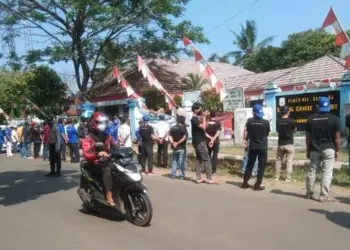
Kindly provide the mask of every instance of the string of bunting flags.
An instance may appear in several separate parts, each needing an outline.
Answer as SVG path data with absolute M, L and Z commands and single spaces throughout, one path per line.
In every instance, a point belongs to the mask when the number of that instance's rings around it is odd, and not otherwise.
M 350 41 L 348 36 L 343 28 L 340 23 L 332 7 L 331 8 L 327 16 L 322 25 L 323 30 L 324 29 L 330 26 L 332 26 L 336 34 L 335 44 L 342 47 L 341 48 L 340 58 L 345 60 L 345 67 L 346 69 L 350 69 Z
M 339 83 L 339 79 L 335 79 L 327 78 L 326 79 L 318 80 L 317 81 L 311 80 L 306 82 L 305 84 L 299 85 L 294 86 L 294 90 L 300 91 L 302 90 L 318 88 L 334 88 L 338 87 Z
M 222 102 L 228 94 L 224 87 L 223 83 L 219 80 L 217 76 L 213 70 L 210 66 L 204 59 L 202 55 L 199 51 L 194 45 L 187 37 L 183 37 L 183 42 L 185 47 L 190 49 L 193 53 L 195 58 L 195 61 L 199 63 L 200 72 L 203 72 L 205 77 L 209 80 L 210 80 L 212 88 L 215 88 L 216 92 L 216 93 L 220 95 L 220 101 Z
M 141 98 L 134 90 L 126 80 L 120 72 L 117 67 L 114 66 L 112 69 L 112 74 L 113 78 L 117 78 L 119 84 L 126 90 L 127 94 L 128 97 L 133 99 L 137 100 L 139 107 L 148 110 L 148 108 L 147 107 Z
M 143 60 L 141 56 L 138 55 L 137 57 L 138 67 L 138 71 L 141 72 L 142 72 L 143 77 L 147 79 L 150 85 L 150 86 L 154 87 L 160 91 L 165 97 L 165 100 L 168 105 L 169 109 L 175 108 L 177 106 L 173 98 L 164 88 L 155 77 L 153 73 L 150 70 L 147 65 Z

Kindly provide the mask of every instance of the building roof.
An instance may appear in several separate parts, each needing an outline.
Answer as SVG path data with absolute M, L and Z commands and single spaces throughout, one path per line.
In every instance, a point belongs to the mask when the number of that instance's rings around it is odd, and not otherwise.
M 330 78 L 331 79 L 340 79 L 343 81 L 350 81 L 350 73 L 344 67 L 344 61 L 331 55 L 327 55 L 322 57 L 298 67 L 271 71 L 262 73 L 244 75 L 226 79 L 226 87 L 229 89 L 241 87 L 247 90 L 260 89 L 265 87 L 270 81 L 280 86 L 285 85 L 292 85 L 304 83 L 311 81 L 317 81 Z
M 173 62 L 169 60 L 157 59 L 152 60 L 145 60 L 149 68 L 164 88 L 170 92 L 183 92 L 186 88 L 186 84 L 184 84 L 183 79 L 190 73 L 196 73 L 201 74 L 198 63 L 193 60 L 180 60 L 176 62 Z M 126 95 L 125 90 L 117 83 L 116 79 L 109 77 L 103 82 L 97 85 L 91 89 L 92 96 L 124 95 Z M 256 74 L 240 67 L 234 66 L 230 64 L 213 62 L 208 63 L 220 79 L 225 83 L 225 78 L 241 75 L 252 74 Z M 140 93 L 141 89 L 149 86 L 147 79 L 144 79 L 141 72 L 138 72 L 136 67 L 132 71 L 128 71 L 123 73 L 124 76 L 137 93 Z

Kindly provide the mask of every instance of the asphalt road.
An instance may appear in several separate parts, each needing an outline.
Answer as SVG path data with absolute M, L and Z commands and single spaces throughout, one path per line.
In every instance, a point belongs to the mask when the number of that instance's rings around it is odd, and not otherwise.
M 350 239 L 350 198 L 344 197 L 341 202 L 324 204 L 303 199 L 296 193 L 285 191 L 272 193 L 270 189 L 260 192 L 239 189 L 236 183 L 226 183 L 218 186 L 198 185 L 189 181 L 171 180 L 162 176 L 146 176 L 144 181 L 149 189 L 154 208 L 154 216 L 151 227 L 139 228 L 119 218 L 113 220 L 80 212 L 81 203 L 76 193 L 78 183 L 79 173 L 77 165 L 64 164 L 62 178 L 50 179 L 43 177 L 48 168 L 47 163 L 37 160 L 24 160 L 0 156 L 0 250 L 7 250 L 53 250 L 108 249 L 129 250 L 140 249 L 144 250 L 213 249 L 250 249 L 292 250 L 296 249 L 339 250 L 349 249 Z

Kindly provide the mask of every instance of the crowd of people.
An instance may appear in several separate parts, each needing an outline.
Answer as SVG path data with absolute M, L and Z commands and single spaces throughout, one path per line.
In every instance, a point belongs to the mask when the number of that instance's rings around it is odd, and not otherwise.
M 120 125 L 120 119 L 114 117 L 102 126 L 97 119 L 93 121 L 82 118 L 79 124 L 75 124 L 72 119 L 59 119 L 56 126 L 54 120 L 46 121 L 41 124 L 26 122 L 17 126 L 8 126 L 2 132 L 0 129 L 0 147 L 6 143 L 6 153 L 9 157 L 16 153 L 19 144 L 21 157 L 26 159 L 37 158 L 42 155 L 43 160 L 50 160 L 51 171 L 47 176 L 60 176 L 61 162 L 66 160 L 66 151 L 68 146 L 71 164 L 81 161 L 79 150 L 84 139 L 88 137 L 94 126 L 98 129 L 99 133 L 103 132 L 104 137 L 109 144 L 108 149 L 115 147 L 132 147 L 133 143 L 131 135 L 130 122 L 129 118 L 125 118 Z M 322 175 L 320 201 L 331 201 L 329 194 L 335 160 L 338 159 L 341 148 L 340 127 L 339 117 L 330 114 L 330 100 L 326 97 L 320 97 L 318 107 L 318 113 L 308 117 L 306 129 L 306 157 L 311 160 L 307 172 L 306 190 L 306 198 L 314 198 L 314 187 L 317 169 L 322 169 Z M 188 138 L 186 119 L 183 113 L 178 113 L 176 117 L 176 123 L 171 126 L 166 120 L 163 114 L 158 115 L 159 121 L 156 125 L 150 126 L 150 117 L 146 115 L 142 118 L 136 131 L 136 142 L 138 146 L 138 157 L 143 174 L 153 175 L 154 145 L 157 144 L 157 152 L 156 167 L 168 168 L 169 144 L 173 152 L 171 167 L 171 178 L 176 178 L 179 169 L 179 179 L 184 179 L 185 175 L 187 152 L 186 145 Z M 216 184 L 213 175 L 217 173 L 220 142 L 219 137 L 223 127 L 215 118 L 215 111 L 204 110 L 200 103 L 194 103 L 192 107 L 193 115 L 191 119 L 192 145 L 196 155 L 196 183 Z M 270 131 L 270 122 L 262 118 L 264 114 L 262 105 L 256 104 L 253 108 L 253 117 L 248 119 L 245 127 L 244 136 L 245 151 L 242 165 L 243 179 L 242 188 L 249 188 L 249 181 L 252 175 L 257 177 L 253 190 L 264 190 L 263 179 L 268 157 L 268 138 Z M 292 181 L 294 153 L 294 133 L 296 129 L 295 121 L 289 117 L 290 113 L 287 105 L 280 108 L 280 116 L 277 120 L 276 127 L 278 134 L 278 145 L 276 159 L 275 180 L 279 182 L 281 173 L 282 159 L 286 159 L 287 173 L 286 182 Z M 88 156 L 90 148 L 84 150 L 83 144 L 83 155 Z M 207 179 L 202 178 L 203 168 Z M 88 148 L 92 144 L 87 140 Z M 350 127 L 350 115 L 348 121 Z

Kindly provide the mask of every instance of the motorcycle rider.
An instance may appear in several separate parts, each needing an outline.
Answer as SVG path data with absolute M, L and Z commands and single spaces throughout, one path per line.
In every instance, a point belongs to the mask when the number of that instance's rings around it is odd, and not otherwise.
M 104 113 L 98 112 L 94 112 L 90 118 L 91 126 L 91 131 L 86 138 L 82 139 L 82 148 L 83 154 L 89 165 L 93 168 L 99 168 L 98 170 L 100 173 L 102 169 L 102 177 L 105 190 L 106 194 L 106 199 L 107 203 L 111 206 L 116 206 L 116 205 L 113 199 L 112 190 L 112 184 L 113 186 L 111 169 L 112 163 L 108 161 L 105 163 L 100 163 L 98 160 L 102 157 L 107 157 L 110 150 L 110 145 L 114 142 L 111 136 L 104 133 L 108 125 L 108 117 Z M 98 141 L 104 144 L 104 149 L 98 153 L 95 146 Z

